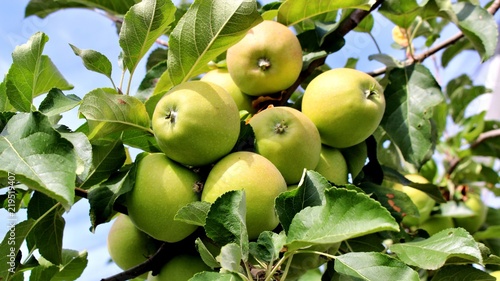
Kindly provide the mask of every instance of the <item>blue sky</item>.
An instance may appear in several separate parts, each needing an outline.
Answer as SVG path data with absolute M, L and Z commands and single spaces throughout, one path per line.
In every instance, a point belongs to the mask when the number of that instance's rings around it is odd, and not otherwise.
M 5 0 L 0 2 L 0 74 L 6 75 L 12 60 L 10 55 L 16 46 L 25 43 L 36 31 L 42 31 L 48 35 L 49 40 L 45 47 L 44 54 L 48 55 L 68 81 L 75 86 L 74 90 L 64 92 L 68 94 L 75 94 L 81 97 L 92 89 L 111 86 L 109 80 L 102 75 L 86 70 L 82 64 L 80 57 L 75 56 L 68 44 L 72 44 L 82 49 L 92 49 L 100 52 L 107 56 L 113 64 L 113 77 L 115 84 L 119 82 L 121 73 L 117 61 L 120 50 L 115 27 L 111 21 L 96 12 L 78 9 L 72 9 L 55 13 L 44 19 L 34 17 L 24 18 L 24 9 L 29 1 L 25 0 Z M 96 280 L 120 272 L 119 268 L 108 262 L 109 258 L 106 248 L 106 237 L 110 224 L 100 225 L 94 235 L 88 231 L 90 224 L 88 214 L 88 204 L 86 200 L 80 200 L 65 217 L 67 222 L 63 247 L 81 251 L 86 249 L 89 253 L 89 264 L 80 280 Z M 351 32 L 347 37 L 347 46 L 330 57 L 329 62 L 333 67 L 342 67 L 348 57 L 360 57 L 359 69 L 367 71 L 383 67 L 380 63 L 366 60 L 367 56 L 375 52 L 375 46 L 372 40 L 365 34 Z M 439 69 L 439 76 L 444 82 L 464 72 L 480 78 L 479 65 L 479 57 L 475 54 L 466 54 L 460 59 L 454 60 L 447 69 Z M 392 40 L 389 33 L 394 25 L 385 19 L 377 18 L 373 34 L 381 46 L 382 52 L 392 54 L 402 59 L 403 53 L 390 47 Z M 72 128 L 76 128 L 83 121 L 76 118 L 76 112 L 72 111 L 64 116 L 63 123 L 68 125 Z M 132 89 L 136 89 L 141 79 L 144 75 L 144 61 L 137 69 Z M 2 223 L 0 227 L 1 235 L 7 232 L 6 226 Z M 442 36 L 445 38 L 457 30 L 450 29 Z M 434 71 L 431 59 L 426 62 L 429 68 Z M 0 209 L 0 217 L 6 217 L 5 211 Z M 466 61 L 468 67 L 464 67 Z

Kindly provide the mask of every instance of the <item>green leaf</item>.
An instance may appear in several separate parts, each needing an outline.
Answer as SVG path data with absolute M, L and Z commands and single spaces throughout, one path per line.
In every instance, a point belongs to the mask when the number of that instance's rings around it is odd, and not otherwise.
M 6 128 L 0 138 L 0 175 L 9 172 L 16 174 L 16 180 L 25 184 L 31 188 L 41 192 L 58 201 L 67 209 L 73 204 L 74 198 L 74 189 L 76 177 L 77 161 L 73 145 L 56 131 L 52 127 L 47 117 L 37 111 L 32 113 L 20 113 L 10 119 Z
M 174 218 L 176 220 L 185 222 L 191 224 L 200 226 L 204 226 L 206 222 L 207 215 L 210 210 L 211 205 L 209 202 L 199 201 L 195 201 L 181 208 L 176 214 Z
M 168 56 L 168 49 L 164 48 L 155 48 L 149 55 L 147 59 L 146 66 L 146 70 L 147 72 L 151 71 L 154 67 L 160 64 L 165 64 L 166 67 L 166 63 Z
M 399 27 L 406 28 L 410 27 L 410 26 L 421 11 L 421 7 L 416 0 L 407 0 L 403 1 L 395 0 L 387 0 L 382 2 L 382 4 L 379 9 L 380 13 Z
M 223 270 L 227 272 L 232 272 L 237 273 L 241 271 L 240 265 L 244 257 L 240 245 L 234 243 L 230 243 L 223 246 L 219 255 L 215 258 L 220 264 Z
M 248 236 L 246 226 L 246 204 L 244 191 L 239 190 L 237 191 L 230 191 L 220 196 L 211 206 L 206 219 L 205 229 L 206 235 L 217 244 L 223 246 L 230 243 L 235 243 L 241 248 L 242 256 L 246 258 L 248 255 Z
M 55 116 L 66 112 L 74 108 L 80 104 L 81 99 L 77 96 L 72 94 L 70 95 L 65 95 L 60 89 L 54 88 L 49 91 L 49 93 L 41 103 L 38 110 L 48 116 Z
M 167 62 L 163 61 L 153 67 L 149 70 L 147 72 L 140 84 L 137 92 L 135 96 L 143 102 L 149 99 L 153 94 L 158 80 L 161 76 L 167 69 Z
M 66 139 L 71 142 L 74 148 L 77 159 L 76 158 L 77 167 L 76 171 L 77 177 L 77 181 L 81 181 L 87 177 L 90 171 L 92 163 L 92 147 L 88 139 L 85 134 L 78 132 L 60 132 L 62 137 Z
M 467 260 L 470 263 L 482 263 L 482 256 L 477 243 L 474 239 L 465 229 L 459 228 L 452 228 L 440 231 L 429 238 L 421 241 L 398 244 L 392 245 L 389 249 L 397 255 L 400 260 L 411 266 L 416 266 L 424 269 L 435 270 L 441 267 L 447 262 L 452 262 L 455 257 L 460 264 Z
M 352 9 L 357 8 L 365 10 L 369 10 L 370 8 L 375 2 L 374 0 L 348 0 L 344 1 L 332 0 L 323 1 L 319 0 L 287 0 L 279 6 L 278 15 L 278 21 L 288 26 L 294 25 L 300 22 L 318 15 L 337 10 L 344 9 Z
M 488 226 L 488 228 L 486 230 L 480 231 L 475 232 L 473 236 L 475 239 L 480 241 L 481 240 L 491 239 L 500 237 L 500 225 L 491 225 L 493 226 Z
M 498 37 L 498 31 L 495 19 L 493 17 L 488 11 L 481 7 L 467 2 L 453 3 L 452 8 L 456 16 L 456 23 L 458 27 L 479 53 L 483 61 L 485 61 L 495 53 Z
M 62 255 L 63 233 L 65 224 L 65 220 L 62 216 L 64 209 L 54 200 L 39 192 L 35 192 L 30 201 L 28 207 L 28 218 L 38 221 L 28 237 L 28 241 L 34 241 L 35 245 L 29 245 L 30 250 L 37 248 L 42 256 L 53 264 L 58 264 L 62 263 Z
M 63 249 L 62 254 L 62 262 L 59 266 L 59 272 L 52 277 L 51 281 L 55 281 L 76 280 L 80 277 L 86 267 L 88 262 L 87 257 L 87 253 L 85 250 L 80 252 L 73 250 Z
M 92 50 L 82 50 L 71 44 L 70 46 L 75 54 L 80 57 L 83 61 L 84 65 L 88 70 L 103 74 L 111 80 L 112 68 L 112 64 L 106 56 L 99 52 Z
M 87 8 L 92 9 L 96 8 L 99 9 L 104 10 L 112 14 L 116 14 L 123 15 L 128 11 L 130 7 L 140 0 L 115 0 L 111 1 L 107 0 L 86 0 L 70 1 L 66 0 L 62 1 L 58 0 L 31 0 L 28 4 L 25 10 L 25 17 L 28 17 L 32 15 L 35 15 L 41 18 L 44 18 L 50 14 L 58 11 L 63 9 L 72 8 Z
M 323 177 L 318 173 L 314 171 L 306 171 L 306 172 L 300 184 L 299 182 L 298 188 L 281 193 L 276 199 L 275 206 L 280 222 L 284 229 L 287 233 L 294 216 L 306 207 L 319 206 L 325 203 L 325 198 L 324 193 L 327 188 L 331 187 L 331 184 Z
M 500 122 L 496 121 L 485 121 L 485 128 L 483 133 L 481 137 L 481 142 L 474 142 L 471 146 L 471 150 L 473 155 L 497 157 L 500 155 Z
M 167 31 L 169 24 L 175 20 L 174 15 L 176 8 L 170 0 L 144 0 L 133 6 L 126 14 L 119 35 L 119 42 L 123 52 L 123 58 L 124 64 L 132 75 L 139 62 L 149 50 L 156 40 Z
M 463 120 L 465 111 L 470 102 L 476 98 L 481 95 L 489 92 L 484 85 L 474 86 L 473 82 L 468 75 L 463 74 L 456 78 L 448 82 L 446 89 L 446 93 L 450 100 L 449 104 L 449 108 L 451 116 L 455 123 L 459 123 Z
M 137 148 L 143 151 L 152 153 L 157 152 L 161 152 L 156 140 L 155 136 L 148 131 L 133 129 L 124 131 L 121 135 L 121 138 L 124 144 L 132 147 Z
M 216 259 L 212 253 L 205 244 L 202 239 L 198 238 L 195 241 L 195 246 L 200 255 L 201 258 L 209 267 L 214 268 L 219 268 L 220 266 L 219 262 Z
M 85 95 L 80 106 L 79 111 L 88 121 L 90 131 L 88 135 L 89 139 L 101 138 L 115 132 L 119 132 L 131 128 L 140 129 L 151 133 L 149 116 L 143 103 L 136 98 L 131 96 L 119 95 L 114 89 L 106 88 L 100 88 L 92 91 Z
M 51 88 L 58 88 L 62 90 L 72 89 L 74 87 L 67 82 L 52 62 L 49 57 L 42 55 L 43 49 L 48 38 L 43 32 L 37 32 L 24 44 L 16 47 L 12 55 L 13 61 L 11 66 L 7 75 L 6 92 L 10 102 L 19 111 L 29 112 L 33 110 L 33 99 L 38 96 L 49 91 Z
M 445 49 L 441 57 L 441 63 L 443 67 L 447 67 L 452 59 L 456 58 L 458 54 L 465 50 L 470 50 L 472 49 L 472 45 L 470 41 L 466 38 L 462 38 L 455 43 Z
M 376 201 L 372 199 L 365 194 L 350 190 L 338 188 L 333 188 L 325 191 L 326 200 L 326 204 L 322 206 L 307 207 L 296 215 L 293 219 L 289 229 L 287 240 L 287 248 L 291 250 L 315 244 L 331 244 L 372 233 L 383 231 L 399 231 L 399 226 L 389 212 Z
M 372 14 L 368 14 L 356 27 L 354 30 L 355 31 L 360 32 L 369 33 L 372 31 L 374 24 L 374 19 Z
M 249 29 L 258 23 L 263 20 L 257 10 L 257 6 L 255 0 L 200 0 L 193 3 L 193 4 L 180 20 L 172 32 L 169 39 L 168 66 L 168 71 L 161 77 L 155 93 L 158 93 L 169 89 L 164 85 L 176 85 L 206 71 L 208 62 L 212 60 L 225 51 L 232 45 L 241 40 Z M 162 80 L 172 81 L 172 83 L 163 84 Z
M 444 100 L 438 84 L 429 70 L 422 65 L 418 64 L 401 69 L 400 68 L 394 69 L 389 73 L 389 83 L 384 92 L 386 100 L 386 108 L 381 124 L 391 139 L 400 149 L 405 159 L 419 169 L 432 155 L 436 140 L 435 131 L 429 119 L 433 116 L 433 107 L 438 105 Z
M 90 205 L 90 210 L 91 230 L 93 233 L 98 225 L 110 221 L 114 213 L 114 205 L 120 195 L 122 195 L 132 190 L 134 183 L 129 176 L 131 170 L 125 170 L 127 171 L 122 171 L 112 174 L 109 179 L 98 186 L 90 190 L 87 197 Z
M 270 263 L 274 261 L 279 258 L 280 253 L 284 246 L 286 242 L 286 234 L 283 232 L 277 233 L 270 231 L 263 231 L 259 236 L 256 242 L 250 242 L 249 247 L 250 253 L 255 257 L 260 260 Z
M 17 257 L 20 253 L 21 246 L 28 235 L 33 228 L 36 223 L 33 219 L 29 219 L 14 225 L 12 222 L 9 222 L 9 231 L 5 234 L 4 238 L 0 244 L 0 280 L 10 280 L 9 278 L 14 274 L 20 261 L 18 260 L 22 257 Z
M 0 112 L 15 111 L 8 99 L 6 91 L 7 91 L 6 86 L 6 82 L 5 80 L 0 83 Z M 2 130 L 2 127 L 0 127 L 0 130 Z
M 479 281 L 494 281 L 497 279 L 483 270 L 477 269 L 472 266 L 462 265 L 448 265 L 450 266 L 445 266 L 437 271 L 435 275 L 432 277 L 432 281 L 468 281 L 472 280 Z
M 402 262 L 385 254 L 373 252 L 361 253 L 352 252 L 341 255 L 336 258 L 334 268 L 338 273 L 365 280 L 375 280 L 398 281 L 402 280 L 409 281 L 419 281 L 420 279 L 418 273 Z
M 126 159 L 125 148 L 122 142 L 118 139 L 114 141 L 92 146 L 92 162 L 90 166 L 88 166 L 89 170 L 88 176 L 79 184 L 79 187 L 87 189 L 97 184 L 102 182 L 108 178 L 110 174 L 118 170 L 124 163 Z

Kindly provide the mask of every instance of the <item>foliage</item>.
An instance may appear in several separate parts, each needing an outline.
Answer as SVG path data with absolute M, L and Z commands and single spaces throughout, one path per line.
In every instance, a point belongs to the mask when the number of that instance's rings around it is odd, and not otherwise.
M 299 107 L 301 94 L 311 79 L 328 68 L 327 58 L 342 48 L 349 32 L 371 33 L 375 16 L 384 17 L 400 28 L 401 36 L 392 46 L 407 51 L 405 62 L 381 53 L 369 57 L 385 64 L 386 68 L 372 72 L 384 86 L 387 106 L 380 128 L 366 141 L 368 155 L 363 170 L 346 186 L 336 186 L 314 171 L 305 171 L 298 188 L 282 193 L 274 203 L 281 224 L 276 230 L 263 232 L 256 241 L 249 241 L 244 218 L 245 193 L 239 190 L 226 193 L 213 203 L 197 202 L 187 205 L 177 213 L 176 219 L 202 228 L 186 241 L 214 271 L 199 273 L 190 280 L 293 280 L 299 276 L 314 276 L 310 280 L 450 280 L 450 275 L 468 276 L 469 280 L 495 280 L 486 273 L 500 267 L 500 210 L 490 208 L 487 219 L 478 232 L 470 233 L 461 228 L 445 229 L 430 237 L 424 230 L 403 225 L 400 221 L 405 214 L 416 215 L 416 208 L 406 195 L 390 188 L 393 183 L 401 183 L 424 191 L 437 200 L 432 215 L 461 217 L 473 215 L 463 202 L 472 194 L 488 191 L 499 197 L 500 121 L 484 120 L 484 113 L 467 117 L 465 110 L 472 100 L 490 91 L 463 74 L 442 86 L 422 61 L 443 49 L 441 65 L 445 66 L 465 50 L 474 49 L 484 62 L 493 55 L 497 44 L 497 26 L 492 16 L 500 5 L 499 1 L 491 1 L 486 8 L 473 1 L 427 0 L 423 1 L 367 0 L 319 1 L 288 0 L 264 5 L 253 0 L 202 0 L 174 5 L 170 0 L 116 1 L 52 1 L 30 0 L 25 15 L 43 17 L 67 8 L 98 9 L 114 20 L 118 28 L 124 73 L 130 73 L 129 84 L 113 82 L 110 60 L 97 51 L 68 46 L 82 59 L 83 67 L 110 78 L 112 86 L 97 88 L 80 97 L 63 92 L 73 88 L 43 51 L 49 37 L 39 31 L 12 52 L 13 62 L 0 88 L 0 203 L 10 214 L 27 208 L 26 219 L 10 227 L 0 246 L 0 280 L 22 280 L 24 272 L 31 271 L 30 280 L 76 280 L 87 265 L 87 253 L 64 249 L 62 238 L 65 222 L 62 214 L 81 198 L 89 199 L 91 230 L 110 221 L 117 212 L 126 213 L 123 196 L 133 188 L 136 164 L 126 157 L 131 149 L 146 152 L 159 152 L 151 125 L 151 115 L 160 97 L 173 86 L 198 77 L 215 65 L 223 65 L 226 50 L 240 40 L 248 30 L 264 19 L 273 19 L 294 28 L 303 46 L 304 68 L 296 83 L 279 94 L 256 98 L 253 105 L 261 110 L 270 104 Z M 158 272 L 162 250 L 171 248 L 167 245 L 144 264 L 112 280 L 124 280 L 149 271 Z M 86 123 L 73 132 L 60 122 L 62 114 L 74 108 Z M 302 267 L 299 272 L 291 270 L 294 259 L 305 253 L 319 258 L 321 262 L 312 268 Z M 148 71 L 136 93 L 129 85 L 140 60 L 147 60 Z M 236 150 L 251 147 L 252 132 L 243 121 Z M 448 24 L 461 30 L 459 36 L 438 43 L 437 39 Z M 418 172 L 429 180 L 430 184 L 416 184 L 402 176 Z M 457 132 L 449 135 L 448 126 L 459 126 Z M 40 95 L 44 99 L 37 108 L 33 100 Z M 355 67 L 358 58 L 349 58 L 349 67 Z M 160 46 L 163 42 L 158 38 L 168 36 L 168 46 Z M 29 253 L 21 253 L 21 243 L 26 243 Z M 413 43 L 419 38 L 425 41 L 423 48 Z M 209 251 L 213 242 L 220 248 L 218 252 Z M 332 252 L 323 250 L 335 244 L 340 246 Z

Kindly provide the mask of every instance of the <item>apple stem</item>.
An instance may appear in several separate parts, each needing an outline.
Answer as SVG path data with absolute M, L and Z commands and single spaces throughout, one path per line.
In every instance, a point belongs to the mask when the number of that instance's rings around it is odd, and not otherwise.
M 271 67 L 271 61 L 270 63 L 269 59 L 265 58 L 261 58 L 259 59 L 257 64 L 259 68 L 263 71 L 265 71 Z

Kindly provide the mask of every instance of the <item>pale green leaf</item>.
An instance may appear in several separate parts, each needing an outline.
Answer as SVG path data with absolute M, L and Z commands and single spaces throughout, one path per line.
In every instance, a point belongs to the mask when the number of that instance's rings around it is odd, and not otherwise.
M 210 203 L 202 201 L 196 201 L 191 203 L 190 203 L 180 209 L 176 214 L 174 218 L 176 220 L 185 222 L 191 224 L 201 226 L 205 226 L 206 218 L 210 209 L 211 205 Z
M 500 237 L 500 225 L 491 225 L 486 229 L 482 231 L 478 231 L 474 233 L 473 237 L 477 240 L 481 240 L 492 239 Z
M 242 251 L 241 247 L 237 244 L 233 243 L 230 243 L 223 246 L 220 253 L 216 258 L 220 265 L 221 265 L 222 269 L 228 272 L 232 272 L 237 273 L 241 271 L 240 267 L 243 257 Z
M 90 171 L 92 163 L 92 147 L 86 135 L 80 132 L 60 132 L 62 136 L 66 139 L 71 142 L 75 149 L 77 165 L 76 174 L 77 172 L 78 181 L 85 179 L 88 175 Z
M 14 270 L 17 266 L 16 261 L 16 257 L 19 253 L 21 246 L 26 238 L 32 230 L 36 223 L 34 219 L 29 219 L 16 224 L 14 220 L 9 220 L 9 225 L 8 223 L 9 231 L 5 235 L 0 245 L 0 280 L 10 280 L 9 278 L 15 273 L 10 270 Z M 10 238 L 12 234 L 14 238 Z M 14 232 L 11 232 L 11 228 Z
M 43 49 L 48 39 L 47 35 L 41 32 L 37 32 L 24 44 L 16 47 L 12 55 L 13 61 L 11 66 L 7 75 L 6 92 L 10 102 L 17 110 L 21 111 L 28 112 L 33 110 L 33 99 L 42 94 L 47 93 L 50 89 L 55 88 L 63 90 L 71 89 L 74 87 L 67 82 L 48 56 L 42 55 Z
M 287 240 L 287 246 L 289 250 L 305 247 L 315 244 L 331 244 L 343 241 L 349 239 L 381 231 L 399 231 L 399 226 L 389 212 L 376 201 L 372 199 L 365 194 L 350 190 L 337 188 L 333 188 L 325 191 L 326 200 L 326 204 L 321 206 L 307 207 L 297 214 L 293 219 L 289 229 Z
M 155 93 L 157 93 L 167 90 L 169 85 L 176 85 L 204 72 L 208 70 L 207 65 L 208 63 L 243 38 L 247 31 L 262 20 L 260 15 L 257 10 L 257 6 L 254 0 L 201 0 L 193 2 L 193 4 L 180 20 L 172 32 L 169 39 L 168 66 L 167 72 L 160 78 Z M 166 83 L 161 80 L 171 81 L 171 83 Z
M 214 256 L 214 255 L 208 248 L 205 244 L 202 239 L 198 238 L 195 241 L 195 245 L 196 249 L 200 255 L 201 258 L 209 267 L 214 268 L 219 268 L 220 266 L 219 262 L 218 262 Z
M 174 15 L 176 8 L 170 0 L 144 0 L 133 6 L 126 14 L 119 35 L 119 42 L 123 52 L 123 58 L 124 64 L 131 74 L 133 73 L 139 62 L 149 50 L 156 40 L 167 31 L 169 24 L 175 20 Z
M 150 121 L 149 116 L 143 103 L 136 98 L 131 96 L 119 95 L 114 89 L 106 88 L 100 88 L 92 91 L 85 95 L 79 109 L 80 113 L 87 119 L 89 126 L 89 139 L 104 137 L 112 133 L 122 131 L 130 128 L 134 128 L 152 132 L 150 128 Z
M 278 21 L 288 26 L 293 25 L 305 20 L 321 14 L 341 9 L 350 9 L 357 8 L 367 10 L 369 10 L 376 1 L 372 0 L 347 0 L 343 1 L 333 0 L 329 0 L 325 1 L 321 0 L 287 0 L 278 8 Z
M 470 102 L 479 96 L 488 92 L 485 86 L 481 85 L 473 85 L 473 82 L 469 76 L 463 74 L 449 81 L 446 87 L 447 96 L 450 98 L 449 107 L 451 112 L 450 113 L 455 123 L 462 121 L 465 116 L 465 111 Z
M 41 192 L 58 201 L 67 209 L 74 203 L 74 189 L 76 177 L 77 161 L 73 145 L 56 131 L 52 127 L 47 117 L 37 111 L 32 113 L 21 113 L 14 116 L 10 119 L 4 131 L 0 137 L 0 174 L 10 172 L 16 174 L 16 179 L 33 189 Z
M 338 256 L 335 260 L 335 269 L 338 273 L 368 281 L 371 280 L 399 281 L 403 280 L 408 281 L 420 281 L 418 273 L 402 262 L 385 254 L 374 252 L 351 252 Z
M 193 277 L 188 280 L 190 281 L 242 281 L 243 279 L 236 274 L 228 273 L 223 273 L 213 272 L 203 271 L 205 272 L 198 273 L 193 276 Z
M 252 255 L 260 260 L 267 262 L 272 262 L 279 258 L 280 253 L 284 246 L 286 242 L 286 234 L 283 232 L 277 233 L 270 231 L 263 231 L 259 236 L 256 242 L 250 242 L 249 248 Z
M 459 228 L 452 228 L 440 231 L 427 239 L 415 242 L 410 242 L 392 245 L 389 249 L 398 256 L 400 260 L 411 266 L 416 266 L 424 269 L 435 270 L 443 266 L 449 260 L 454 258 L 458 259 L 460 263 L 467 261 L 471 263 L 482 263 L 482 256 L 477 243 L 474 239 L 465 229 Z
M 433 107 L 439 105 L 443 100 L 443 96 L 441 92 L 440 87 L 429 70 L 422 65 L 414 65 L 404 68 L 398 68 L 394 69 L 389 73 L 388 78 L 390 82 L 384 92 L 386 103 L 386 109 L 382 120 L 381 125 L 387 133 L 390 138 L 399 148 L 405 159 L 418 168 L 426 162 L 432 155 L 436 140 L 435 131 L 431 123 L 430 119 L 433 115 Z
M 81 58 L 85 67 L 89 70 L 99 73 L 103 74 L 111 80 L 112 69 L 112 65 L 108 58 L 101 53 L 93 50 L 87 50 L 89 49 L 84 50 L 80 49 L 75 46 L 70 44 L 70 46 L 75 54 Z
M 421 7 L 416 0 L 407 0 L 403 1 L 397 0 L 387 0 L 382 2 L 382 4 L 379 9 L 380 13 L 395 24 L 400 27 L 404 28 L 408 28 L 413 23 L 415 19 L 421 12 Z

